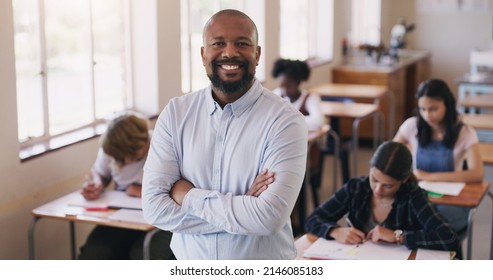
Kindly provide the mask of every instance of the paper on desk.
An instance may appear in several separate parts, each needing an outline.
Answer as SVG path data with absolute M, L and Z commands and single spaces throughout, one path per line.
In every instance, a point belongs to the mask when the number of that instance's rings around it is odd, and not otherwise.
M 406 260 L 410 257 L 411 250 L 402 245 L 378 243 L 375 243 L 371 241 L 367 241 L 361 244 L 355 245 L 343 244 L 333 240 L 327 240 L 319 237 L 304 253 L 303 256 L 309 258 L 331 259 L 338 260 Z
M 416 260 L 450 260 L 450 252 L 448 251 L 433 250 L 427 249 L 418 248 L 417 251 L 416 256 Z
M 116 208 L 121 208 L 130 209 L 141 210 L 142 208 L 141 198 L 133 197 L 129 196 L 123 191 L 110 190 L 102 193 L 98 199 L 89 201 L 85 199 L 82 195 L 74 197 L 74 200 L 69 202 L 69 206 L 91 207 L 102 206 L 106 206 Z
M 131 222 L 136 223 L 147 224 L 144 219 L 142 210 L 122 209 L 116 211 L 108 217 L 110 220 L 124 222 Z
M 462 190 L 464 188 L 465 184 L 464 182 L 446 182 L 432 181 L 434 182 L 428 181 L 420 181 L 419 184 L 420 187 L 428 191 L 447 195 L 458 196 Z

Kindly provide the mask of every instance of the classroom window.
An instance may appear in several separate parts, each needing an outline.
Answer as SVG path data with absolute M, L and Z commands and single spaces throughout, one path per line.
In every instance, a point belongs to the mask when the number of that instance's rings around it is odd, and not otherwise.
M 262 48 L 264 44 L 264 0 L 181 0 L 181 49 L 182 71 L 182 90 L 185 93 L 197 90 L 206 86 L 210 83 L 203 66 L 200 54 L 200 49 L 202 45 L 202 34 L 204 25 L 209 18 L 215 13 L 220 10 L 230 8 L 242 11 L 252 18 L 256 25 L 259 33 L 259 44 Z M 256 77 L 261 80 L 265 80 L 265 63 L 262 55 L 261 60 L 256 70 Z
M 308 1 L 290 0 L 280 0 L 280 53 L 281 57 L 289 59 L 310 60 L 315 60 L 326 61 L 332 59 L 333 55 L 333 0 L 312 0 Z
M 83 0 L 13 0 L 15 39 L 15 50 L 17 85 L 18 139 L 24 145 L 31 145 L 85 127 L 100 123 L 111 114 L 128 109 L 132 106 L 128 85 L 129 70 L 127 41 L 128 33 L 127 1 L 115 0 L 93 1 Z
M 351 32 L 349 38 L 351 45 L 355 47 L 366 44 L 372 46 L 376 46 L 380 45 L 381 39 L 381 26 L 380 22 L 381 12 L 381 0 L 352 0 L 351 5 Z

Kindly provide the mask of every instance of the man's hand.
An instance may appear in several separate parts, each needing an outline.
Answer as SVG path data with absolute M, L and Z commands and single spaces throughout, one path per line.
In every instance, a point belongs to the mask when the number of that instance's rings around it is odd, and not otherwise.
M 181 206 L 184 198 L 188 191 L 193 188 L 193 185 L 188 181 L 184 179 L 179 179 L 181 180 L 176 181 L 170 191 L 170 196 L 177 204 Z
M 275 179 L 274 176 L 275 174 L 272 172 L 270 172 L 266 169 L 260 173 L 255 179 L 252 185 L 247 192 L 246 195 L 249 195 L 257 197 L 267 189 L 269 184 L 273 183 Z

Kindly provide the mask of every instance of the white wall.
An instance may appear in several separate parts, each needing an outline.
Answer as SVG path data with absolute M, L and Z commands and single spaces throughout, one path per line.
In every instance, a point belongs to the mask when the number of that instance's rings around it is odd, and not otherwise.
M 62 195 L 79 189 L 84 175 L 94 161 L 99 139 L 92 139 L 20 163 L 18 152 L 15 71 L 12 12 L 11 0 L 1 0 L 0 5 L 0 128 L 2 132 L 0 139 L 0 178 L 2 178 L 0 186 L 0 259 L 28 259 L 28 228 L 32 219 L 31 210 Z M 147 64 L 133 62 L 140 71 L 144 71 L 134 85 L 136 91 L 148 91 L 146 97 L 158 97 L 157 103 L 141 105 L 145 109 L 151 111 L 160 111 L 172 97 L 181 95 L 180 44 L 180 0 L 153 1 L 145 3 L 155 5 L 154 9 L 147 6 L 140 12 L 151 13 L 148 18 L 157 21 L 157 30 L 151 29 L 148 36 L 138 37 L 154 43 L 148 48 L 150 57 L 146 57 Z M 36 246 L 36 259 L 70 259 L 68 231 L 68 223 L 43 219 L 37 225 L 35 234 Z M 349 0 L 335 0 L 334 62 L 317 67 L 313 73 L 309 84 L 330 80 L 330 67 L 341 60 L 340 46 L 341 38 L 346 35 L 349 28 Z M 266 0 L 266 38 L 278 38 L 278 1 Z M 262 55 L 266 56 L 267 72 L 270 73 L 271 65 L 278 56 L 278 43 L 269 39 L 266 46 L 262 46 Z M 81 246 L 92 226 L 77 224 L 77 247 Z M 266 85 L 274 85 L 273 81 L 267 73 Z M 157 76 L 153 73 L 146 74 L 145 69 L 157 70 Z M 146 80 L 152 84 L 146 86 L 142 84 Z
M 392 24 L 396 22 L 398 16 L 403 15 L 411 22 L 416 24 L 415 30 L 408 34 L 409 44 L 411 48 L 430 50 L 432 54 L 432 69 L 431 73 L 432 77 L 445 80 L 454 92 L 457 93 L 457 85 L 454 80 L 469 71 L 469 54 L 470 50 L 476 47 L 483 49 L 488 49 L 493 48 L 493 15 L 492 11 L 493 1 L 488 0 L 489 8 L 481 12 L 476 13 L 472 12 L 443 12 L 443 11 L 423 13 L 417 11 L 416 4 L 419 1 L 413 0 L 383 0 L 386 4 L 385 8 L 388 12 L 384 21 L 388 24 Z

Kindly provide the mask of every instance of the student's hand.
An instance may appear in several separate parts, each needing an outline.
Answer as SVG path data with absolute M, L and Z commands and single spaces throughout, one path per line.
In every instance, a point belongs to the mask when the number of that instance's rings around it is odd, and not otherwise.
M 415 169 L 413 172 L 415 176 L 418 180 L 432 180 L 431 175 L 431 173 L 418 169 Z
M 184 179 L 179 179 L 181 180 L 176 181 L 171 189 L 169 194 L 172 199 L 179 205 L 181 206 L 185 196 L 188 192 L 189 190 L 193 188 L 193 185 L 188 181 Z
M 137 183 L 131 183 L 126 189 L 126 193 L 128 196 L 135 197 L 141 197 L 141 195 L 142 185 Z
M 94 200 L 100 197 L 101 193 L 102 193 L 104 188 L 101 184 L 96 184 L 95 182 L 91 181 L 86 181 L 85 183 L 84 181 L 82 188 L 81 193 L 86 200 Z
M 368 233 L 367 238 L 372 240 L 374 242 L 383 241 L 391 243 L 396 243 L 396 239 L 394 233 L 394 231 L 377 225 Z
M 353 227 L 338 227 L 333 229 L 329 232 L 329 236 L 333 238 L 337 241 L 341 243 L 348 244 L 359 244 L 364 242 L 366 238 L 365 233 Z
M 249 189 L 245 195 L 249 195 L 257 197 L 267 189 L 269 184 L 273 183 L 275 179 L 274 175 L 276 175 L 272 172 L 270 172 L 266 169 L 260 173 L 255 179 L 252 186 Z

